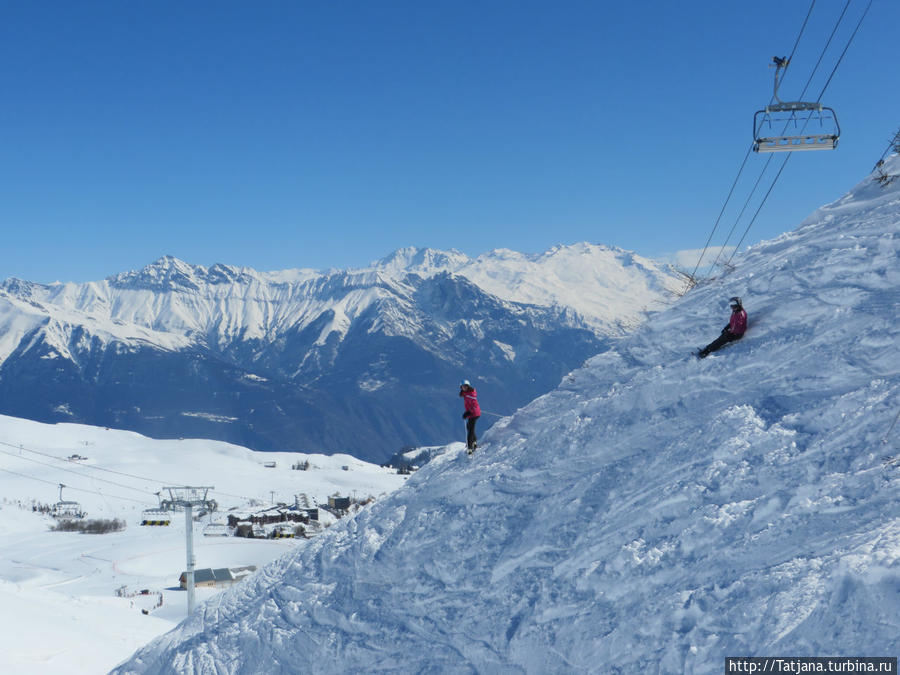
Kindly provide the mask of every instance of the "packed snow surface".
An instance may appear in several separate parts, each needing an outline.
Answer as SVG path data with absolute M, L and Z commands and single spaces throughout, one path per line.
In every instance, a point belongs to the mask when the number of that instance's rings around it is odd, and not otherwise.
M 210 601 L 175 630 L 139 652 L 116 673 L 450 672 L 455 673 L 722 672 L 726 655 L 895 656 L 900 632 L 900 470 L 897 466 L 900 400 L 900 183 L 883 188 L 869 179 L 841 199 L 817 211 L 795 231 L 750 249 L 731 273 L 702 286 L 566 378 L 559 388 L 494 426 L 472 459 L 454 444 L 390 496 L 270 565 L 253 580 Z M 714 338 L 728 319 L 727 300 L 742 295 L 751 323 L 745 338 L 700 362 L 689 353 Z

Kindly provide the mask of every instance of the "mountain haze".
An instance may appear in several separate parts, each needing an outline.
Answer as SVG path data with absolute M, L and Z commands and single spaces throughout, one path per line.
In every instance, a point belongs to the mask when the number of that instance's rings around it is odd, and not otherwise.
M 456 443 L 418 472 L 402 489 L 267 567 L 258 577 L 209 603 L 174 631 L 139 652 L 115 673 L 470 672 L 523 673 L 644 672 L 721 673 L 726 655 L 894 656 L 900 625 L 900 539 L 898 429 L 891 425 L 900 405 L 900 183 L 884 188 L 868 178 L 843 198 L 817 211 L 795 231 L 752 248 L 726 276 L 696 288 L 632 336 L 615 339 L 611 348 L 565 378 L 561 386 L 494 426 L 471 460 Z M 744 339 L 699 362 L 689 353 L 719 333 L 731 295 L 743 295 L 751 327 Z
M 459 253 L 405 248 L 363 270 L 263 272 L 225 265 L 198 266 L 167 256 L 140 270 L 119 274 L 100 282 L 40 285 L 11 278 L 0 286 L 0 412 L 41 421 L 66 421 L 129 429 L 157 437 L 203 437 L 229 441 L 256 449 L 343 452 L 379 462 L 403 446 L 443 443 L 461 432 L 454 397 L 461 376 L 476 381 L 489 411 L 503 415 L 556 386 L 563 375 L 603 348 L 606 340 L 641 321 L 648 310 L 662 305 L 679 282 L 672 271 L 626 251 L 583 244 L 531 256 L 502 251 L 471 259 Z

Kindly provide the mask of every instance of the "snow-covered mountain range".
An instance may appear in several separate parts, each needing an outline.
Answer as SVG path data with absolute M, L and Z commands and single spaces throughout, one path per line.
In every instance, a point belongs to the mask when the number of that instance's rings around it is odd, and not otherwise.
M 472 459 L 455 443 L 416 474 L 404 487 L 262 570 L 254 579 L 212 600 L 175 630 L 139 652 L 115 673 L 446 672 L 450 673 L 723 672 L 725 656 L 895 656 L 900 627 L 900 466 L 900 424 L 900 183 L 883 187 L 869 178 L 844 197 L 812 214 L 797 230 L 752 248 L 726 276 L 699 287 L 566 378 L 562 385 L 493 427 Z M 751 323 L 745 338 L 699 362 L 689 352 L 715 337 L 727 317 L 727 298 L 742 295 Z M 898 174 L 900 159 L 894 156 L 889 167 Z
M 454 395 L 459 378 L 475 380 L 494 414 L 505 414 L 557 385 L 563 375 L 603 348 L 604 341 L 643 320 L 647 310 L 661 306 L 681 284 L 673 270 L 626 251 L 580 243 L 531 256 L 500 250 L 474 259 L 454 251 L 403 249 L 363 270 L 263 272 L 225 265 L 197 266 L 167 256 L 140 270 L 117 275 L 100 282 L 41 284 L 11 279 L 0 285 L 0 412 L 43 421 L 68 421 L 131 429 L 159 437 L 202 437 L 229 440 L 257 449 L 343 452 L 381 461 L 404 445 L 435 444 L 459 434 Z

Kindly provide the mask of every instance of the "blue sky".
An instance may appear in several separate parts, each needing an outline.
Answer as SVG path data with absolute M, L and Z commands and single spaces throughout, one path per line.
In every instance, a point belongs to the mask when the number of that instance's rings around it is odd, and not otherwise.
M 473 256 L 501 246 L 530 253 L 580 241 L 617 245 L 651 257 L 703 246 L 751 141 L 753 113 L 772 95 L 771 56 L 789 54 L 810 4 L 807 0 L 772 3 L 722 2 L 441 1 L 433 2 L 160 2 L 23 2 L 4 5 L 0 46 L 0 229 L 0 276 L 41 281 L 88 281 L 144 266 L 166 253 L 196 264 L 228 263 L 261 269 L 359 267 L 404 245 L 455 248 Z M 900 126 L 896 44 L 900 2 L 876 0 L 822 100 L 838 112 L 843 134 L 837 151 L 795 153 L 744 243 L 753 243 L 793 228 L 816 207 L 837 198 L 868 173 Z M 785 100 L 798 97 L 846 0 L 818 0 L 780 93 Z M 853 0 L 809 90 L 818 95 L 868 0 Z M 722 243 L 767 156 L 753 155 L 713 244 Z

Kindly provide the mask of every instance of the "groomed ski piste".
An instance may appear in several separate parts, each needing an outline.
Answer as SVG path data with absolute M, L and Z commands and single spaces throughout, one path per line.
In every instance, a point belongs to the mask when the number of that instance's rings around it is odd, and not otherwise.
M 566 377 L 559 387 L 492 427 L 471 459 L 458 442 L 417 472 L 402 488 L 269 565 L 251 580 L 212 599 L 176 629 L 138 652 L 114 673 L 342 673 L 351 672 L 468 673 L 723 672 L 725 656 L 896 656 L 900 629 L 900 469 L 885 458 L 900 454 L 900 429 L 890 427 L 900 408 L 900 180 L 884 188 L 868 178 L 845 196 L 815 212 L 796 230 L 749 249 L 730 273 L 697 287 L 641 328 Z M 740 295 L 751 319 L 745 338 L 698 362 L 689 352 L 714 338 L 728 318 L 727 299 Z M 884 170 L 900 173 L 896 155 Z

